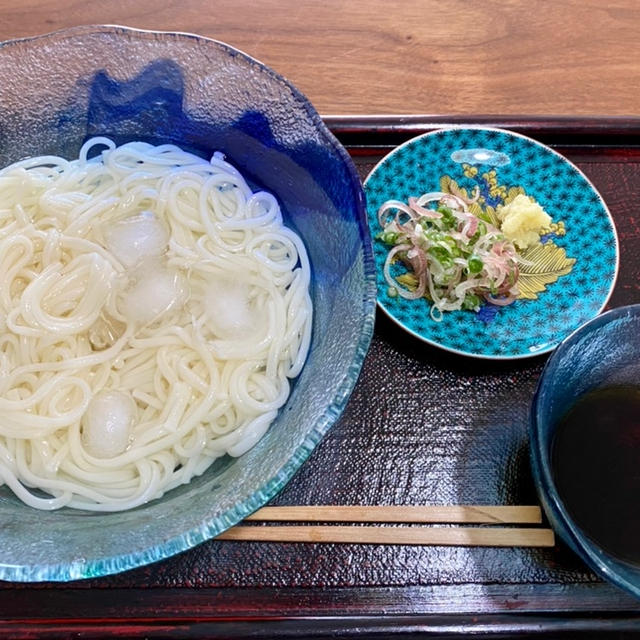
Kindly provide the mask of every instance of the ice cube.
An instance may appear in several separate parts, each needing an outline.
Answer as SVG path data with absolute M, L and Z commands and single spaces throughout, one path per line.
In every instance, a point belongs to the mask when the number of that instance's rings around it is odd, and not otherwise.
M 167 250 L 169 235 L 167 230 L 161 221 L 157 218 L 153 212 L 145 211 L 138 215 L 127 218 L 112 224 L 105 230 L 105 238 L 107 247 L 126 268 L 130 268 L 150 257 L 160 256 Z
M 166 266 L 156 260 L 148 260 L 138 267 L 133 276 L 133 283 L 124 295 L 124 307 L 123 311 L 129 321 L 140 326 L 145 326 L 157 320 L 164 314 L 176 308 L 185 303 L 188 297 L 188 284 L 186 278 L 178 269 Z
M 128 393 L 121 391 L 102 391 L 93 397 L 89 404 L 82 421 L 82 441 L 87 452 L 92 456 L 98 458 L 110 458 L 124 453 L 131 442 L 132 432 L 136 417 L 136 403 Z
M 256 315 L 250 302 L 248 285 L 224 279 L 220 279 L 212 282 L 208 285 L 205 296 L 206 311 L 208 324 L 217 336 L 224 339 L 237 339 L 252 333 L 256 328 Z

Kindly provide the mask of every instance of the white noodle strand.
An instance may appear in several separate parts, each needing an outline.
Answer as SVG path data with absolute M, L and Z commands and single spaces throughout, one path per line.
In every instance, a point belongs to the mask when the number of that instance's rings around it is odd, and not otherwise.
M 25 159 L 0 171 L 0 481 L 31 507 L 49 510 L 64 507 L 104 511 L 129 509 L 159 497 L 205 471 L 221 455 L 241 456 L 260 440 L 289 396 L 290 380 L 301 373 L 311 338 L 310 266 L 303 243 L 293 231 L 284 227 L 278 202 L 270 193 L 253 193 L 240 173 L 217 152 L 209 162 L 171 145 L 154 146 L 135 142 L 118 147 L 108 138 L 93 138 L 84 144 L 76 161 L 50 156 Z M 99 430 L 89 452 L 84 445 L 89 412 L 97 411 L 94 398 L 125 399 L 135 410 L 135 422 L 119 425 L 122 449 L 107 448 L 109 454 L 101 458 Z M 132 230 L 130 258 L 116 258 L 109 245 L 110 228 L 123 221 Z M 145 218 L 165 227 L 169 242 L 157 252 L 149 238 L 135 236 L 152 227 L 127 222 Z M 106 417 L 91 412 L 91 425 L 108 425 L 119 413 L 116 405 Z M 151 246 L 150 257 L 138 257 L 140 246 Z M 147 315 L 136 315 L 139 306 Z

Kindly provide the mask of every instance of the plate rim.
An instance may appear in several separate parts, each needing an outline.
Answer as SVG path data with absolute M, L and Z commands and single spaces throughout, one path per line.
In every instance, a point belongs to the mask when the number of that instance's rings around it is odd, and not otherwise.
M 491 131 L 523 139 L 552 154 L 568 165 L 580 175 L 597 196 L 609 220 L 613 236 L 615 252 L 615 266 L 613 276 L 609 284 L 609 289 L 603 301 L 597 311 L 577 327 L 566 334 L 563 338 L 536 351 L 507 355 L 497 355 L 480 353 L 458 349 L 444 345 L 437 341 L 426 337 L 409 328 L 384 305 L 376 292 L 376 300 L 377 306 L 391 321 L 402 329 L 422 342 L 457 355 L 483 360 L 492 360 L 511 361 L 532 358 L 552 352 L 581 326 L 599 316 L 605 309 L 613 293 L 618 278 L 620 265 L 620 243 L 615 221 L 605 200 L 600 192 L 586 175 L 576 164 L 554 149 L 526 135 L 504 128 L 479 125 L 451 124 L 414 136 L 395 147 L 381 158 L 372 168 L 363 181 L 363 187 L 366 196 L 367 183 L 377 170 L 381 166 L 405 147 L 431 136 L 457 130 L 468 130 Z M 367 221 L 370 226 L 368 207 L 367 201 Z M 375 243 L 373 230 L 371 230 L 372 239 Z

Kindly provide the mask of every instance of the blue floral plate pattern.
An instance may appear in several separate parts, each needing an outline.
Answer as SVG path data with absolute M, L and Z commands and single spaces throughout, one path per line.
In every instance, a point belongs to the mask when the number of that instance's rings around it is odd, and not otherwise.
M 431 303 L 426 299 L 410 300 L 392 294 L 382 272 L 389 247 L 380 241 L 373 241 L 377 269 L 378 305 L 393 321 L 421 340 L 459 354 L 492 359 L 512 359 L 528 357 L 551 351 L 569 334 L 602 311 L 612 292 L 617 274 L 619 260 L 617 235 L 612 218 L 601 196 L 581 171 L 558 153 L 532 139 L 504 130 L 475 127 L 454 127 L 424 134 L 401 145 L 379 162 L 365 181 L 369 224 L 374 237 L 382 230 L 376 213 L 383 203 L 391 199 L 404 201 L 430 191 L 443 191 L 466 196 L 478 195 L 477 210 L 491 219 L 499 205 L 508 203 L 521 192 L 535 199 L 552 218 L 552 224 L 545 230 L 540 243 L 526 254 L 528 265 L 523 268 L 519 279 L 520 297 L 512 305 L 501 307 L 487 304 L 478 311 L 446 311 L 441 321 L 435 321 L 430 314 Z

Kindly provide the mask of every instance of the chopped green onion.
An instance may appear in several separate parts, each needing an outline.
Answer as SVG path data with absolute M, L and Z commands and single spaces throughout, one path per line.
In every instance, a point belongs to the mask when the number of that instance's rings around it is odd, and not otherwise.
M 457 219 L 450 208 L 442 204 L 437 207 L 437 211 L 443 215 L 441 219 L 443 226 L 447 229 L 451 229 L 457 227 L 458 223 Z
M 467 293 L 462 304 L 462 309 L 467 310 L 478 310 L 481 304 L 481 300 L 479 296 L 471 293 Z
M 448 250 L 441 246 L 433 246 L 428 251 L 445 269 L 451 267 L 453 264 L 453 259 L 451 254 Z
M 458 245 L 456 240 L 449 235 L 445 235 L 442 239 L 444 242 L 450 246 L 450 252 L 453 257 L 462 257 L 462 252 Z
M 392 245 L 396 244 L 399 236 L 397 232 L 388 231 L 384 231 L 379 233 L 376 237 L 386 244 Z
M 477 274 L 482 270 L 484 265 L 482 260 L 478 256 L 472 255 L 468 260 L 467 264 L 469 272 L 473 274 Z

